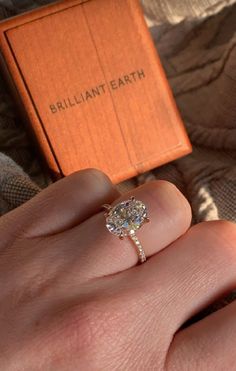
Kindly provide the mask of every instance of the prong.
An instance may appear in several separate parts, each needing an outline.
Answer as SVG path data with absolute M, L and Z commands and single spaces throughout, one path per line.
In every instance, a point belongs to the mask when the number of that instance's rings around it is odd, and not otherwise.
M 150 220 L 147 216 L 145 219 L 146 224 L 147 223 L 151 222 L 150 221 Z
M 102 208 L 109 211 L 112 209 L 112 206 L 108 204 L 104 204 L 103 206 L 102 204 Z
M 124 236 L 122 231 L 119 236 L 119 239 L 122 240 L 124 239 Z
M 132 195 L 130 199 L 132 200 L 130 201 L 135 201 L 135 197 L 133 196 Z

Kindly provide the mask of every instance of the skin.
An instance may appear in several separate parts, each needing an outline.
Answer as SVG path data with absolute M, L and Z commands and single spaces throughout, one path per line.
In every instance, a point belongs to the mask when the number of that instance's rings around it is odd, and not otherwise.
M 222 309 L 187 327 L 181 327 L 185 322 L 204 308 L 236 287 L 236 225 L 225 221 L 202 223 L 190 228 L 191 210 L 186 198 L 172 184 L 162 181 L 154 181 L 121 196 L 105 175 L 97 170 L 89 169 L 74 174 L 52 185 L 27 203 L 4 216 L 0 220 L 0 291 L 1 295 L 0 314 L 0 370 L 5 371 L 58 371 L 83 370 L 87 371 L 144 370 L 188 371 L 203 370 L 236 370 L 235 342 L 236 338 L 236 302 Z M 131 195 L 147 204 L 150 220 L 137 233 L 149 258 L 145 264 L 137 265 L 137 255 L 131 241 L 126 238 L 122 241 L 107 231 L 101 205 L 128 199 Z

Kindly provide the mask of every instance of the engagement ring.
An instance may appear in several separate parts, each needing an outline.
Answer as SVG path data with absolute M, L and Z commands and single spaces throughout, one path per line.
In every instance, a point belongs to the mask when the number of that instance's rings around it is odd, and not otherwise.
M 108 205 L 102 205 L 107 210 L 105 214 L 106 222 L 106 226 L 109 232 L 117 236 L 121 239 L 123 239 L 126 237 L 130 238 L 134 243 L 136 247 L 140 263 L 146 262 L 146 256 L 143 248 L 140 242 L 135 233 L 141 226 L 149 221 L 147 214 L 147 209 L 145 205 L 142 201 L 137 200 L 132 196 L 129 200 L 123 201 L 114 206 Z

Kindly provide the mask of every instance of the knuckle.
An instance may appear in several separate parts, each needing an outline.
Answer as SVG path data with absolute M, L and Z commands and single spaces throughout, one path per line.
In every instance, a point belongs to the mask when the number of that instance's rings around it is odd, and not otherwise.
M 192 217 L 192 212 L 190 204 L 186 198 L 181 192 L 174 184 L 167 181 L 159 180 L 150 182 L 149 192 L 154 200 L 157 195 L 159 206 L 162 210 L 169 218 L 169 220 L 176 224 L 176 220 L 182 230 L 187 230 L 190 225 Z
M 77 329 L 80 335 L 78 339 L 79 339 L 79 344 L 80 348 L 92 349 L 96 345 L 97 341 L 101 335 L 103 325 L 101 315 L 90 305 L 82 305 L 84 306 L 79 305 L 76 309 L 71 318 L 68 319 L 70 320 L 69 329 L 73 331 Z
M 88 168 L 76 172 L 72 174 L 68 177 L 71 180 L 76 182 L 80 182 L 81 180 L 81 176 L 90 177 L 94 180 L 99 181 L 109 181 L 109 179 L 107 175 L 103 172 L 98 169 L 94 168 Z
M 173 197 L 173 196 L 176 197 L 176 195 L 182 199 L 186 200 L 182 193 L 179 190 L 174 184 L 168 181 L 162 180 L 153 180 L 143 185 L 145 188 L 145 189 L 150 195 L 151 197 L 155 199 L 161 194 L 161 195 L 166 193 L 167 194 Z
M 156 179 L 151 181 L 146 184 L 150 189 L 150 190 L 155 192 L 156 189 L 164 188 L 169 190 L 171 192 L 178 193 L 182 194 L 181 193 L 177 187 L 172 183 L 168 181 L 164 180 L 160 180 Z
M 223 234 L 221 235 L 226 235 L 226 236 L 230 234 L 233 239 L 236 240 L 236 224 L 230 221 L 226 220 L 218 220 L 220 221 L 213 222 L 213 228 L 217 228 L 216 234 L 217 232 Z
M 116 331 L 115 314 L 110 311 L 102 304 L 102 305 L 93 301 L 77 304 L 74 308 L 67 310 L 64 321 L 63 326 L 64 337 L 69 337 L 73 336 L 76 342 L 77 351 L 82 354 L 95 354 L 101 351 L 106 345 L 108 338 L 113 339 L 112 334 Z
M 172 199 L 175 198 L 177 202 L 179 202 L 181 208 L 184 208 L 191 213 L 191 208 L 189 203 L 187 199 L 184 195 L 176 185 L 168 181 L 160 180 L 155 181 L 157 182 L 158 187 L 163 189 Z
M 114 365 L 120 362 L 119 355 L 122 349 L 127 347 L 127 329 L 130 322 L 130 317 L 126 305 L 119 300 L 108 298 L 94 298 L 89 297 L 81 302 L 74 305 L 69 309 L 67 308 L 57 321 L 56 326 L 58 329 L 58 322 L 60 329 L 60 336 L 56 335 L 56 339 L 62 338 L 64 343 L 59 345 L 65 349 L 65 344 L 71 344 L 68 350 L 80 360 L 80 363 L 88 365 L 89 369 L 98 369 L 96 363 L 98 359 L 100 363 Z M 125 351 L 123 361 L 127 360 L 128 355 Z M 53 336 L 52 342 L 55 341 Z
M 207 236 L 213 237 L 213 236 L 217 239 L 219 239 L 225 241 L 229 240 L 235 243 L 236 239 L 236 224 L 226 220 L 219 220 L 217 221 L 209 221 L 200 223 L 196 226 L 199 232 L 203 233 Z
M 202 222 L 195 226 L 195 229 L 200 239 L 203 235 L 205 240 L 209 240 L 211 248 L 217 250 L 220 254 L 224 254 L 228 253 L 231 257 L 236 254 L 236 224 L 229 221 L 224 220 L 214 221 Z
M 214 221 L 208 221 L 202 222 L 196 225 L 198 227 L 205 230 L 205 231 L 209 230 L 213 232 L 215 231 L 217 233 L 225 233 L 225 231 L 235 231 L 236 234 L 236 224 L 227 220 L 216 220 Z
M 169 349 L 166 357 L 164 370 L 167 371 L 184 371 L 182 370 L 190 371 L 209 370 L 205 366 L 205 361 L 206 359 L 204 351 L 204 347 L 199 342 L 195 342 L 193 337 L 184 335 L 180 332 L 179 334 L 175 336 L 171 345 Z

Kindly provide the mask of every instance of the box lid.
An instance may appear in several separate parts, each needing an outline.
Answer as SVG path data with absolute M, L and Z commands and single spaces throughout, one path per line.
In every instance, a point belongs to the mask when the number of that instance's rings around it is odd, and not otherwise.
M 190 152 L 191 148 L 172 95 L 142 14 L 138 0 L 88 0 L 84 2 L 74 0 L 61 2 L 13 19 L 1 24 L 1 50 L 6 64 L 38 141 L 51 169 L 56 173 L 67 175 L 74 171 L 89 167 L 96 167 L 106 172 L 114 182 L 118 182 L 172 160 Z

